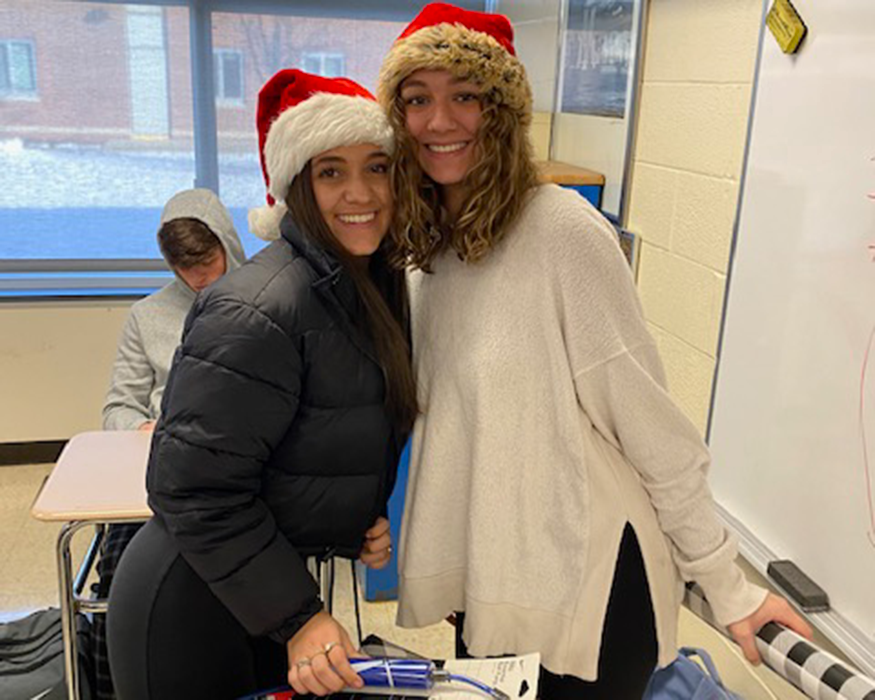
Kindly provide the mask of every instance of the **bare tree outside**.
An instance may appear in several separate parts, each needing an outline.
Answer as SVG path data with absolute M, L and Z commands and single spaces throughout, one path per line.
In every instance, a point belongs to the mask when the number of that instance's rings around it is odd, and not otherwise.
M 253 63 L 252 67 L 258 79 L 259 84 L 263 84 L 278 70 L 294 65 L 295 59 L 294 43 L 292 37 L 294 18 L 279 17 L 263 15 L 245 15 L 239 20 L 243 29 L 248 55 Z

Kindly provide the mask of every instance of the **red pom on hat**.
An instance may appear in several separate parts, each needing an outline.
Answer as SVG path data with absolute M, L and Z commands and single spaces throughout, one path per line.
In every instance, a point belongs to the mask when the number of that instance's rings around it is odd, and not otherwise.
M 469 10 L 445 3 L 432 3 L 425 6 L 422 10 L 399 36 L 398 40 L 403 39 L 424 28 L 447 23 L 461 25 L 471 30 L 491 35 L 506 50 L 512 55 L 516 55 L 513 43 L 514 35 L 511 23 L 504 15 L 487 13 Z
M 342 146 L 373 143 L 391 155 L 394 145 L 393 134 L 385 115 L 369 91 L 354 81 L 344 78 L 328 78 L 293 69 L 284 69 L 275 74 L 260 90 L 256 117 L 261 167 L 268 190 L 267 207 L 251 210 L 249 216 L 250 228 L 254 234 L 267 239 L 279 237 L 279 223 L 285 212 L 284 200 L 292 181 L 312 158 L 323 152 Z

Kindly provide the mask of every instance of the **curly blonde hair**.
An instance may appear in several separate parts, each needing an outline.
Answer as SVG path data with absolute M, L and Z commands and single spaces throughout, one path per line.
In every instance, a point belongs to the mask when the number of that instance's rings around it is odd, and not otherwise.
M 398 146 L 391 170 L 391 182 L 395 198 L 393 233 L 395 245 L 392 263 L 401 266 L 405 265 L 428 271 L 436 256 L 451 247 L 464 262 L 474 263 L 480 260 L 502 239 L 525 205 L 530 192 L 541 180 L 534 160 L 527 127 L 532 118 L 523 119 L 503 105 L 490 104 L 487 96 L 484 100 L 482 120 L 475 145 L 475 164 L 467 174 L 463 184 L 467 193 L 456 222 L 442 220 L 438 185 L 423 172 L 416 155 L 416 144 L 405 127 L 403 106 L 398 99 L 390 112 L 390 121 L 396 130 Z
M 396 134 L 396 153 L 390 173 L 395 200 L 395 215 L 392 229 L 396 248 L 391 262 L 398 266 L 410 266 L 428 271 L 436 256 L 448 248 L 454 249 L 462 260 L 473 263 L 482 259 L 504 236 L 525 205 L 530 192 L 540 181 L 528 134 L 532 119 L 532 100 L 531 89 L 522 64 L 487 34 L 452 24 L 443 24 L 421 30 L 395 43 L 384 61 L 378 87 L 378 97 Z M 481 87 L 482 118 L 475 144 L 475 164 L 467 174 L 463 184 L 467 193 L 457 220 L 452 222 L 442 219 L 439 187 L 422 169 L 416 156 L 416 143 L 406 127 L 405 110 L 399 91 L 404 80 L 419 69 L 446 70 L 456 77 L 471 81 Z

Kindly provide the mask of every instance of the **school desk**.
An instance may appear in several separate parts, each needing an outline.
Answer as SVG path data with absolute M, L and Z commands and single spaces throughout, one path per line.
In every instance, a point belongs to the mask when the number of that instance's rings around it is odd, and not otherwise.
M 604 175 L 585 168 L 557 161 L 539 161 L 537 164 L 542 177 L 547 181 L 576 191 L 591 202 L 597 209 L 601 209 L 605 180 Z
M 86 580 L 97 559 L 106 528 L 109 524 L 145 522 L 153 515 L 147 504 L 145 478 L 152 433 L 140 431 L 97 431 L 77 434 L 65 446 L 53 470 L 43 485 L 32 508 L 31 515 L 40 521 L 64 523 L 58 536 L 56 547 L 67 692 L 69 700 L 79 700 L 78 660 L 78 645 L 75 624 L 76 612 L 106 614 L 108 601 L 83 595 Z M 307 559 L 308 568 L 320 587 L 320 594 L 330 613 L 334 571 L 333 561 Z M 94 536 L 74 578 L 70 544 L 76 532 L 87 527 L 94 527 Z
M 75 627 L 76 612 L 105 614 L 108 601 L 82 595 L 86 581 L 97 557 L 108 524 L 144 522 L 152 516 L 146 501 L 145 474 L 152 432 L 132 431 L 85 432 L 72 438 L 64 448 L 53 470 L 43 485 L 31 511 L 33 517 L 42 521 L 64 523 L 58 536 L 56 547 L 67 694 L 71 700 L 79 700 L 78 657 L 78 643 Z M 74 578 L 70 545 L 76 532 L 87 527 L 94 527 L 94 534 L 86 554 Z

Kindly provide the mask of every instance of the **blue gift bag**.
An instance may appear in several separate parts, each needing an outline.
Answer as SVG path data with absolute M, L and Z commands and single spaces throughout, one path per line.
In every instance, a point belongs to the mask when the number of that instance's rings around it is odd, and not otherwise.
M 642 700 L 743 700 L 740 696 L 729 691 L 724 686 L 709 654 L 703 649 L 684 647 L 679 650 L 678 658 L 666 667 L 656 670 L 649 681 Z M 698 656 L 704 664 L 705 669 L 688 657 Z

